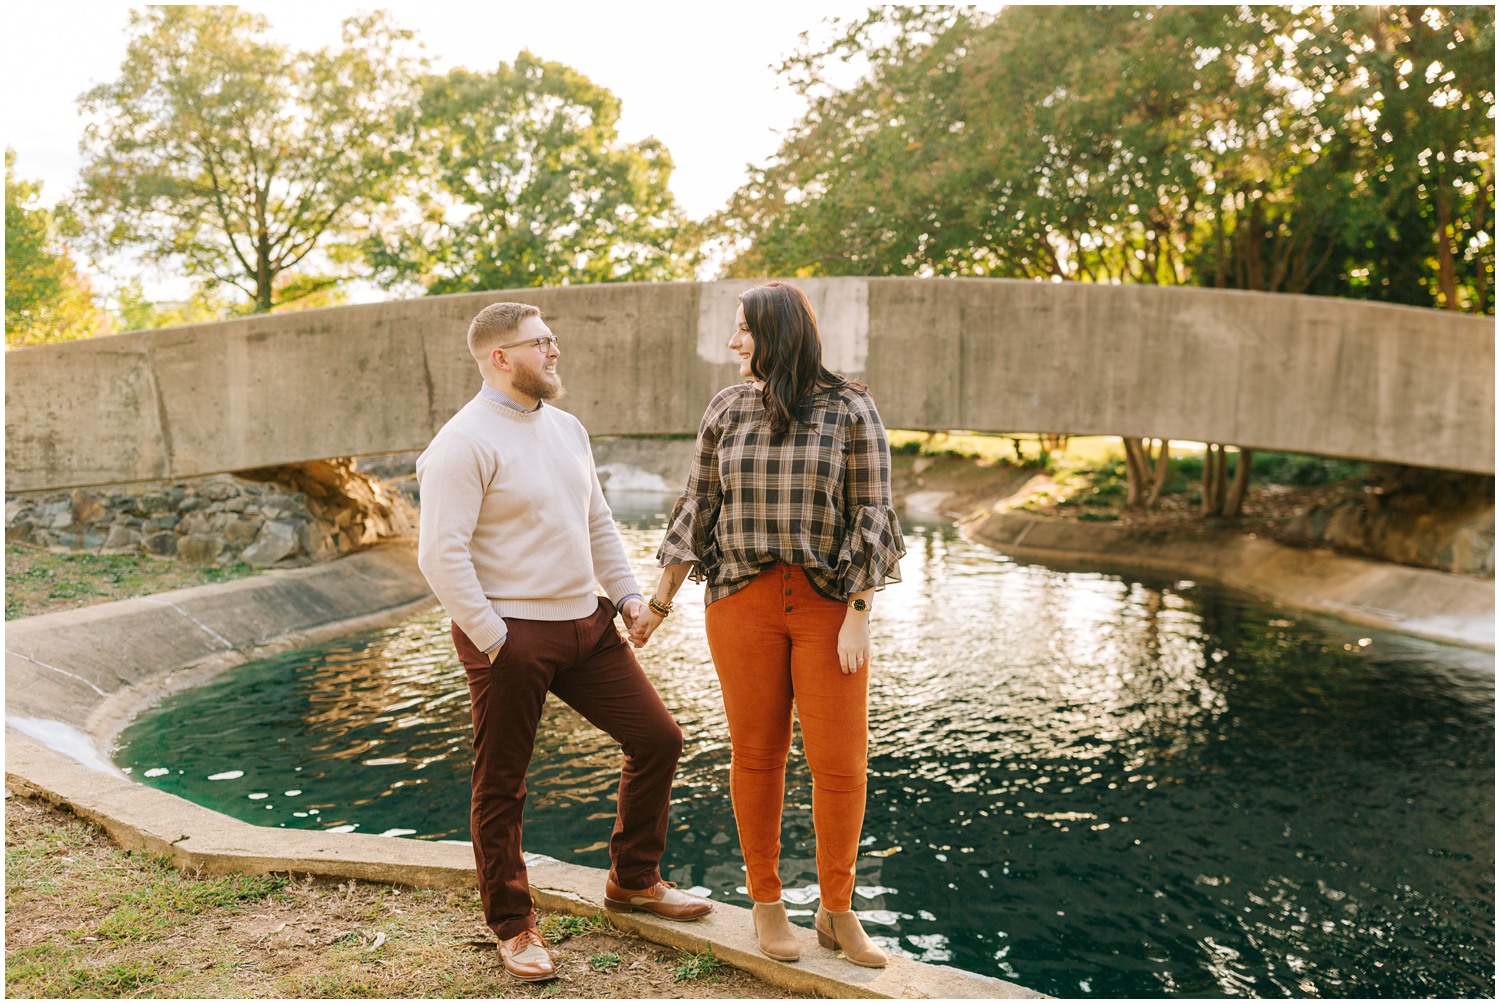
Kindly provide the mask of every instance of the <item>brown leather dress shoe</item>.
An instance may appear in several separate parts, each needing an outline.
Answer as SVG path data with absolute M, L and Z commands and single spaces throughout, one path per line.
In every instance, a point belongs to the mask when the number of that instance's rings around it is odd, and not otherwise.
M 626 889 L 607 878 L 605 890 L 605 904 L 610 909 L 621 912 L 645 911 L 668 920 L 687 921 L 696 920 L 712 911 L 713 903 L 704 898 L 680 891 L 671 882 L 659 881 L 649 888 L 636 890 Z
M 545 947 L 545 943 L 537 929 L 529 928 L 513 938 L 500 941 L 499 954 L 505 970 L 518 981 L 531 982 L 552 979 L 556 974 L 556 969 Z

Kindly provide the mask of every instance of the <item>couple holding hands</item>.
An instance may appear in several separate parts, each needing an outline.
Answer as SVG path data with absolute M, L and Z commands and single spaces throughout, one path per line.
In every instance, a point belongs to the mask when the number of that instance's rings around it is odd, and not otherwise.
M 520 843 L 526 775 L 546 694 L 553 693 L 621 744 L 624 756 L 604 899 L 609 908 L 693 921 L 714 906 L 661 880 L 671 786 L 683 736 L 612 621 L 618 610 L 636 648 L 648 644 L 686 578 L 707 582 L 706 637 L 722 690 L 732 749 L 731 794 L 760 950 L 771 958 L 795 962 L 800 950 L 784 904 L 778 870 L 784 783 L 795 707 L 813 780 L 813 816 L 821 903 L 814 919 L 820 943 L 862 966 L 883 967 L 887 957 L 866 935 L 851 907 L 866 791 L 869 622 L 874 591 L 896 578 L 904 546 L 892 505 L 889 447 L 867 388 L 825 369 L 815 316 L 804 294 L 792 285 L 770 281 L 742 294 L 730 344 L 745 380 L 716 394 L 703 415 L 691 470 L 657 556 L 663 570 L 654 596 L 644 602 L 599 484 L 586 431 L 574 417 L 544 403 L 561 397 L 558 342 L 534 306 L 499 302 L 483 309 L 471 323 L 467 341 L 485 382 L 478 395 L 445 425 L 416 463 L 422 497 L 418 564 L 453 621 L 452 637 L 468 677 L 474 724 L 471 829 L 483 909 L 507 971 L 520 980 L 549 979 L 556 972 L 536 925 Z

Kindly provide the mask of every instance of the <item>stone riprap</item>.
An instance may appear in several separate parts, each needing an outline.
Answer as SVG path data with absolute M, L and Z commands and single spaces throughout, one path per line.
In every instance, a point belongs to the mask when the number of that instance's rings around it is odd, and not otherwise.
M 382 491 L 386 516 L 381 516 L 381 507 L 321 504 L 304 493 L 269 483 L 222 475 L 188 481 L 129 486 L 125 488 L 18 495 L 6 497 L 6 542 L 63 551 L 108 554 L 144 554 L 206 566 L 244 562 L 257 567 L 291 567 L 329 558 L 410 531 L 415 523 L 414 508 L 398 487 Z
M 1343 551 L 1409 565 L 1416 565 L 1469 575 L 1493 577 L 1495 570 L 1495 484 L 1493 478 L 1411 468 L 1386 470 L 1381 480 L 1358 495 L 1311 507 L 1291 520 L 1286 530 L 1289 539 L 1327 545 Z
M 68 492 L 6 498 L 6 541 L 46 548 L 112 554 L 144 553 L 163 558 L 180 558 L 192 564 L 213 565 L 241 561 L 260 566 L 305 562 L 332 550 L 331 534 L 314 520 L 301 493 L 288 493 L 223 475 L 199 481 L 153 485 L 143 492 L 112 490 L 94 492 L 78 489 Z

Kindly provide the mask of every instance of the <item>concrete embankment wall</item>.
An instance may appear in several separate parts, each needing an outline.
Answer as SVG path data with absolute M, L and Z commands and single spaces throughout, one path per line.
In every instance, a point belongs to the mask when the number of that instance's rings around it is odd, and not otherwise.
M 829 366 L 869 383 L 890 428 L 1148 435 L 1494 474 L 1494 324 L 1490 318 L 1337 299 L 1216 290 L 975 279 L 838 278 L 799 281 L 818 310 Z M 11 491 L 172 479 L 317 459 L 416 450 L 478 389 L 478 375 L 463 341 L 468 322 L 483 305 L 508 298 L 542 306 L 562 345 L 561 370 L 571 393 L 563 403 L 596 435 L 692 433 L 711 394 L 738 379 L 726 344 L 743 281 L 705 283 L 624 284 L 464 294 L 264 316 L 11 351 L 6 356 L 6 477 Z
M 1359 624 L 1451 644 L 1493 651 L 1495 647 L 1495 580 L 1336 554 L 1326 549 L 1302 549 L 1244 536 L 1198 536 L 1170 531 L 1145 531 L 1060 520 L 1049 520 L 1012 512 L 977 514 L 960 524 L 966 536 L 1015 557 L 1092 570 L 1150 569 L 1217 582 L 1291 608 L 1311 611 Z

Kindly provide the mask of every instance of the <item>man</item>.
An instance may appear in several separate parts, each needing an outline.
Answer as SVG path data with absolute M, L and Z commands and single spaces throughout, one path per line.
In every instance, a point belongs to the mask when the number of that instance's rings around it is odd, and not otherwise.
M 660 879 L 659 864 L 666 840 L 670 787 L 683 744 L 680 731 L 613 623 L 617 608 L 631 628 L 645 607 L 595 471 L 587 433 L 576 418 L 544 403 L 562 397 L 558 343 L 535 306 L 497 302 L 480 311 L 469 328 L 468 343 L 485 385 L 445 426 L 416 462 L 421 495 L 419 566 L 452 620 L 452 637 L 469 679 L 476 754 L 471 779 L 471 830 L 485 920 L 500 940 L 499 952 L 506 970 L 522 981 L 550 979 L 556 972 L 537 929 L 520 842 L 526 772 L 547 693 L 555 694 L 622 745 L 624 757 L 604 900 L 613 910 L 641 909 L 674 920 L 693 920 L 712 910 L 710 901 L 680 892 Z M 609 598 L 595 595 L 596 580 Z

